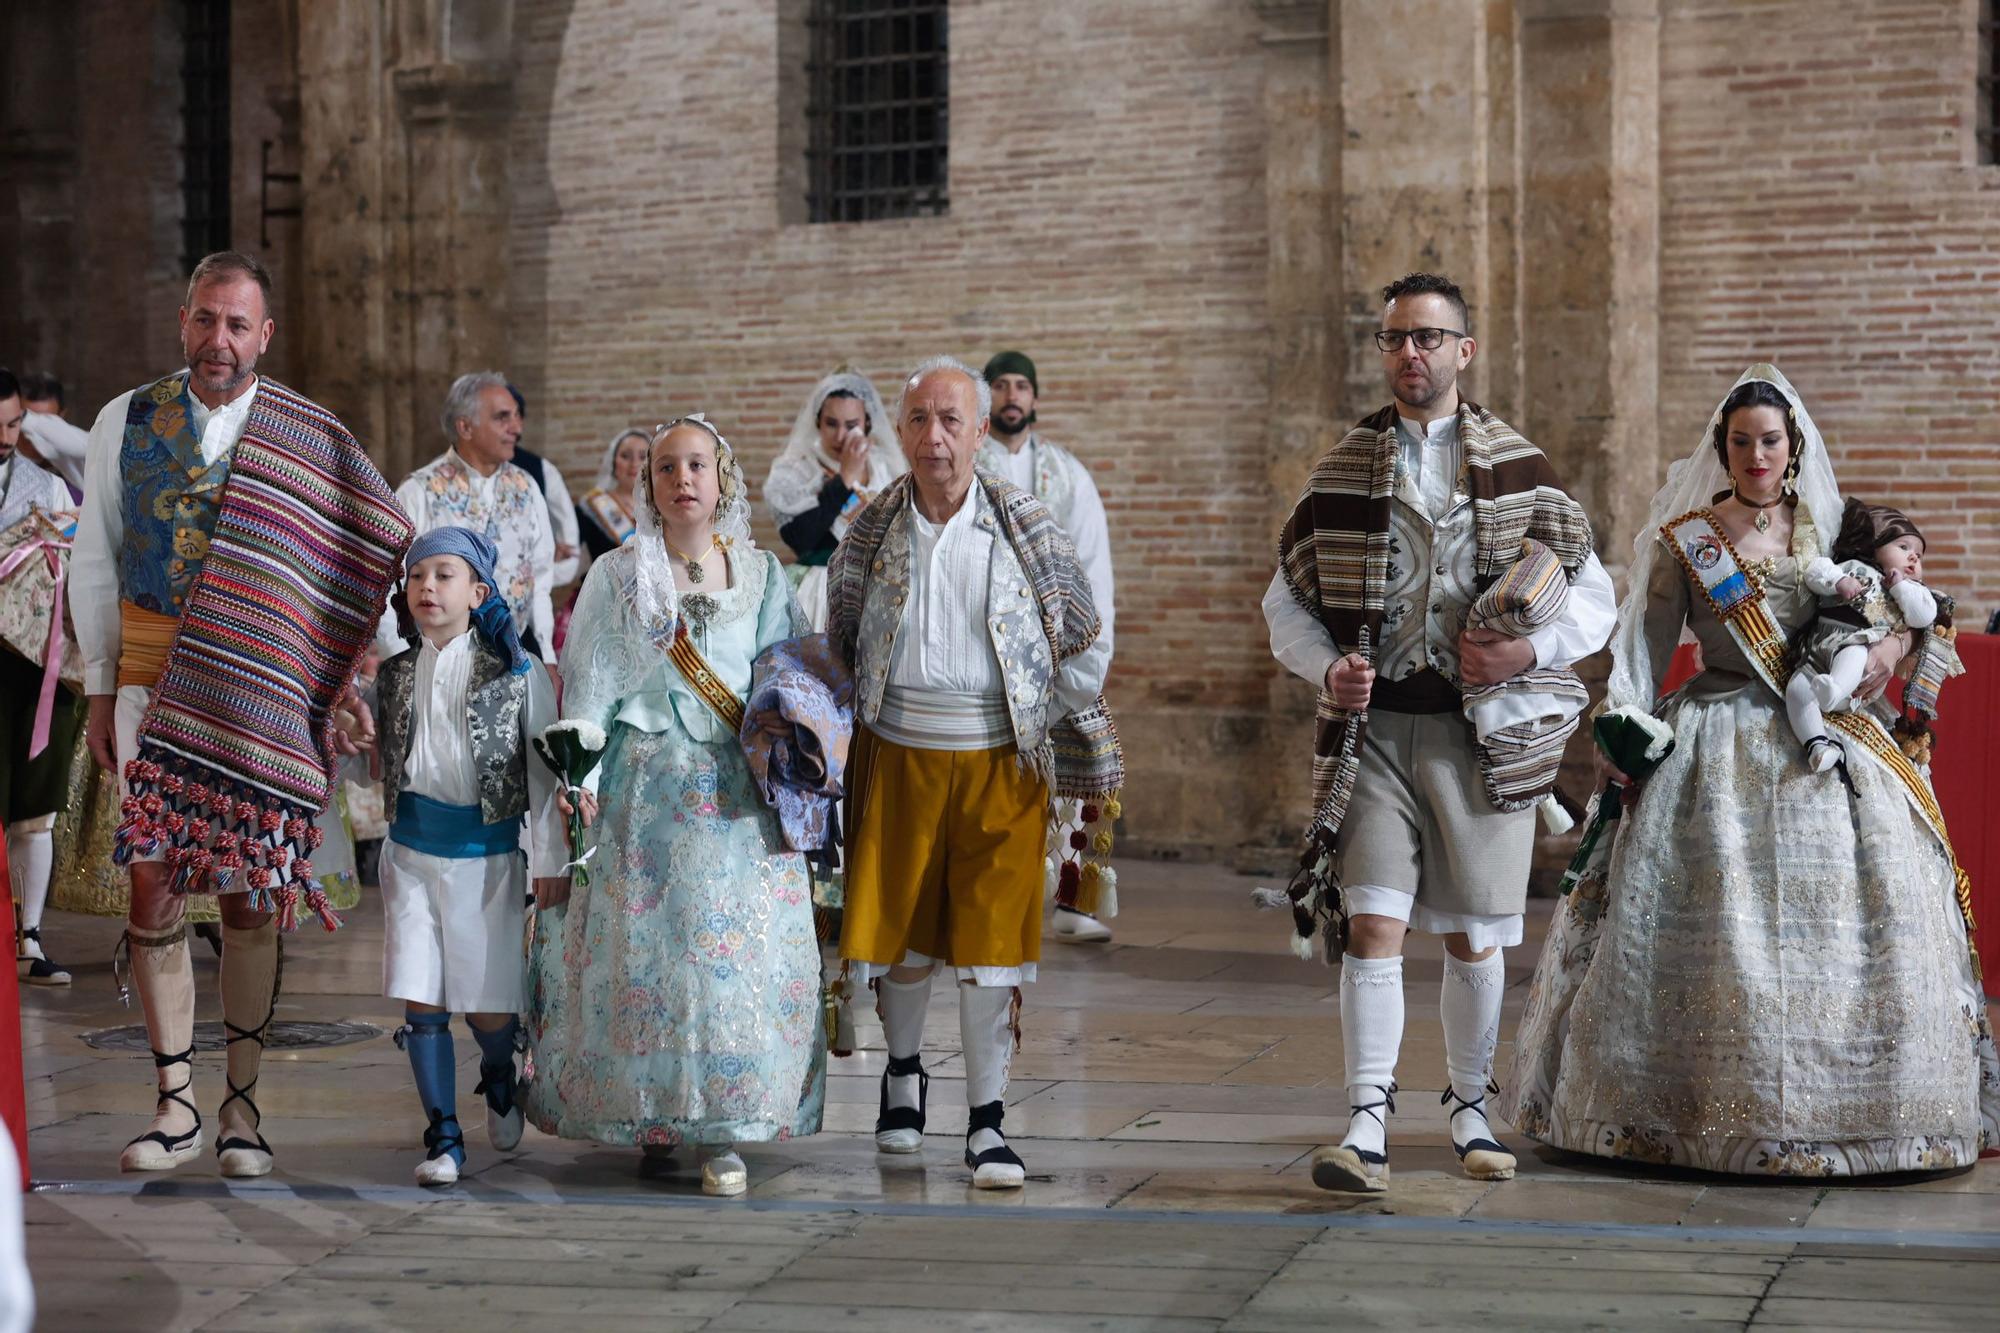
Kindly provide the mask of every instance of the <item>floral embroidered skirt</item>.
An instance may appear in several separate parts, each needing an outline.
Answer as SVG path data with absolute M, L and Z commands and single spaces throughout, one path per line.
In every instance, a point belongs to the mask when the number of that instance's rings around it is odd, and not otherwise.
M 1869 757 L 1849 752 L 1852 793 L 1835 773 L 1809 773 L 1777 703 L 1760 686 L 1714 697 L 1678 696 L 1665 708 L 1677 743 L 1620 821 L 1605 876 L 1580 882 L 1556 910 L 1516 1039 L 1512 1069 L 1498 1107 L 1526 1135 L 1571 1151 L 1727 1173 L 1828 1177 L 1969 1166 L 1984 1144 L 2000 1143 L 2000 1074 L 1946 855 L 1894 776 Z
M 588 886 L 575 887 L 568 904 L 537 914 L 529 961 L 531 1073 L 524 1097 L 527 1117 L 546 1133 L 613 1144 L 721 1144 L 782 1139 L 819 1130 L 824 1100 L 825 1048 L 820 1006 L 820 967 L 807 869 L 802 856 L 786 851 L 775 820 L 753 789 L 743 756 L 733 741 L 713 747 L 697 743 L 678 728 L 653 734 L 618 724 L 601 763 L 600 815 Z

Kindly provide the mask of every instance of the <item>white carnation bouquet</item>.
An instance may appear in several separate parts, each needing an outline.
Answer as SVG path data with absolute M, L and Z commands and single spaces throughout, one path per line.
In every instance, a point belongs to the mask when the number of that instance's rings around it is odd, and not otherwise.
M 543 762 L 562 780 L 570 810 L 567 823 L 569 860 L 563 869 L 572 875 L 573 883 L 580 887 L 588 886 L 587 855 L 583 847 L 584 830 L 580 796 L 582 783 L 596 767 L 607 745 L 607 736 L 603 729 L 589 722 L 566 720 L 551 725 L 532 741 Z

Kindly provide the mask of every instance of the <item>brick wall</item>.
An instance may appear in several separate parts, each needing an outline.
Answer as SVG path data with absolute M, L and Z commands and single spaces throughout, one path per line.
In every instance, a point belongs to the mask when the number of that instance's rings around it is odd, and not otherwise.
M 1817 0 L 1713 1 L 1667 5 L 1662 41 L 1661 459 L 1683 456 L 1735 376 L 1751 361 L 1771 359 L 1797 384 L 1827 438 L 1844 492 L 1906 508 L 1930 539 L 1927 577 L 1984 618 L 2000 601 L 2000 226 L 2000 167 L 1978 165 L 1974 128 L 1976 0 L 1846 0 L 1836 22 Z
M 632 6 L 597 2 L 519 12 L 512 360 L 535 404 L 535 444 L 587 475 L 616 427 L 703 408 L 723 425 L 758 486 L 811 384 L 842 359 L 869 371 L 893 403 L 896 374 L 927 354 L 947 351 L 977 363 L 1002 346 L 1027 349 L 1041 370 L 1043 429 L 1087 460 L 1108 503 L 1118 581 L 1118 652 L 1110 686 L 1145 799 L 1128 801 L 1128 834 L 1173 845 L 1231 843 L 1239 833 L 1215 821 L 1220 788 L 1244 785 L 1243 737 L 1262 728 L 1272 670 L 1257 602 L 1273 564 L 1262 454 L 1265 344 L 1261 81 L 1256 21 L 1232 0 L 1166 5 L 993 0 L 952 6 L 950 216 L 838 226 L 780 225 L 777 104 L 779 28 L 770 2 L 674 7 L 661 22 L 632 23 Z M 760 512 L 760 540 L 777 542 Z

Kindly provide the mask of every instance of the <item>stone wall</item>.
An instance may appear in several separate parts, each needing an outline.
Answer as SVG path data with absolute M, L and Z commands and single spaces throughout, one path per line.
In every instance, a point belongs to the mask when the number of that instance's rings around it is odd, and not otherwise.
M 5 47 L 5 133 L 0 135 L 0 306 L 12 314 L 0 323 L 0 365 L 54 371 L 67 385 L 69 419 L 87 425 L 106 400 L 179 363 L 176 313 L 185 289 L 181 223 L 182 49 L 178 7 L 149 0 L 111 0 L 80 6 L 57 0 L 20 0 L 0 20 Z M 273 220 L 267 246 L 260 216 L 261 143 L 273 139 L 284 162 L 286 100 L 295 95 L 287 5 L 234 5 L 231 64 L 246 72 L 232 84 L 233 244 L 264 255 L 277 280 L 278 335 L 264 364 L 271 374 L 293 380 L 300 368 L 294 221 Z

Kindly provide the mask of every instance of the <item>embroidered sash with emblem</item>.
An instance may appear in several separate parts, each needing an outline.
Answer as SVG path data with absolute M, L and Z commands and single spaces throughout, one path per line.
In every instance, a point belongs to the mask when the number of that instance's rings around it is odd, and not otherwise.
M 690 687 L 716 714 L 732 736 L 740 735 L 745 713 L 745 703 L 723 681 L 694 644 L 684 620 L 676 625 L 674 637 L 668 648 L 668 656 Z
M 1763 589 L 1707 509 L 1693 511 L 1663 526 L 1662 535 L 1679 560 L 1694 587 L 1704 596 L 1718 621 L 1732 634 L 1761 678 L 1781 699 L 1785 692 L 1788 640 L 1772 615 Z

